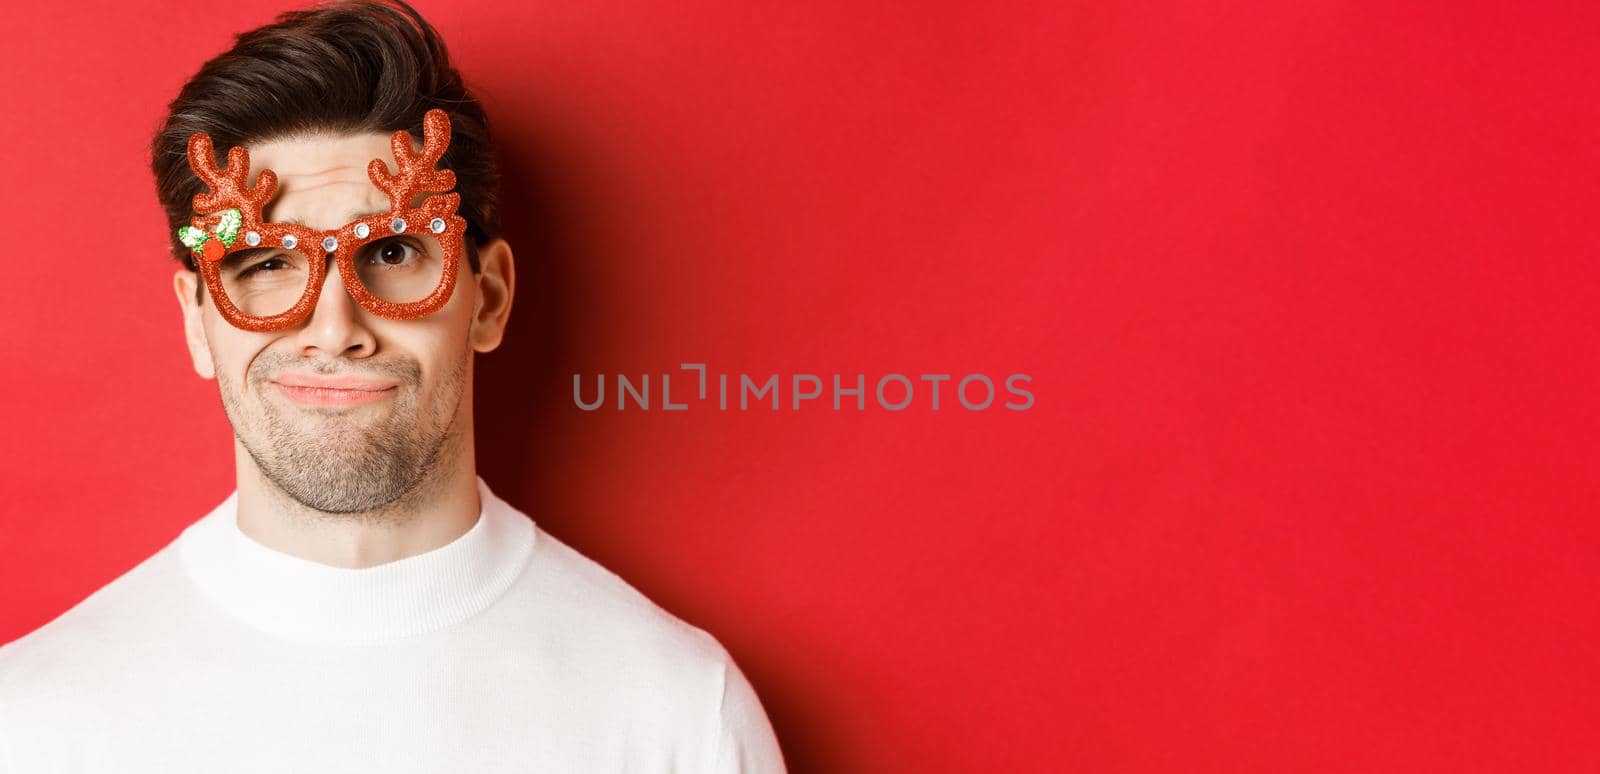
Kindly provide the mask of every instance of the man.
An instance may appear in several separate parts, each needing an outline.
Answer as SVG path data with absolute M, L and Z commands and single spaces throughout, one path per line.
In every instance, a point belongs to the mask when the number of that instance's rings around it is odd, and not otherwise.
M 429 24 L 406 5 L 360 3 L 293 12 L 244 35 L 185 85 L 153 143 L 153 167 L 180 262 L 173 283 L 195 371 L 216 381 L 235 439 L 237 490 L 151 557 L 40 629 L 0 649 L 0 772 L 395 772 L 784 771 L 769 721 L 747 680 L 714 637 L 668 614 L 614 575 L 557 541 L 491 491 L 475 471 L 472 414 L 473 354 L 498 347 L 513 303 L 513 256 L 499 229 L 486 121 Z

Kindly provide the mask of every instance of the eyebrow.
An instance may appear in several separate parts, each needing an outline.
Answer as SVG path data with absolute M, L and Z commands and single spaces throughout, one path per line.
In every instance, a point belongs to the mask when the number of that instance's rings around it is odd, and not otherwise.
M 347 223 L 374 215 L 384 214 L 390 211 L 390 207 L 384 207 L 379 209 L 368 211 L 357 211 L 349 213 L 346 217 L 343 222 Z M 288 218 L 278 222 L 290 224 L 309 228 L 308 224 L 298 218 Z

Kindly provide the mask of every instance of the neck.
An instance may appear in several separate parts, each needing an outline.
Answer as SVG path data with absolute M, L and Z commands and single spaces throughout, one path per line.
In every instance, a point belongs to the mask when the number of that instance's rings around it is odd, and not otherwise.
M 374 510 L 350 513 L 329 513 L 311 508 L 291 498 L 263 474 L 248 451 L 235 439 L 239 529 L 250 539 L 273 550 L 329 566 L 357 569 L 384 564 L 439 548 L 466 533 L 476 522 L 481 511 L 470 430 L 450 433 L 436 463 L 413 488 L 397 500 Z
M 384 643 L 443 629 L 483 611 L 511 587 L 531 559 L 537 531 L 530 520 L 499 497 L 480 479 L 474 480 L 483 510 L 469 530 L 444 546 L 380 565 L 361 568 L 336 567 L 272 550 L 238 529 L 238 492 L 232 493 L 205 517 L 186 528 L 178 543 L 178 556 L 198 589 L 243 623 L 281 639 L 307 645 L 336 646 Z

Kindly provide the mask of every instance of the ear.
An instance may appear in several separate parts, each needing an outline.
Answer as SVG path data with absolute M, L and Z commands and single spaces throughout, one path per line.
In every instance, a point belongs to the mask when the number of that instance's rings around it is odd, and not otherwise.
M 196 299 L 196 292 L 200 278 L 197 273 L 186 268 L 179 268 L 174 275 L 174 289 L 183 318 L 184 333 L 194 369 L 199 376 L 206 379 L 215 378 L 215 365 L 204 333 L 201 302 Z
M 473 350 L 480 352 L 490 352 L 499 346 L 509 318 L 515 283 L 514 261 L 511 249 L 503 238 L 495 238 L 479 249 L 480 272 L 475 276 L 478 291 L 469 340 Z M 470 268 L 462 267 L 462 271 L 470 274 Z

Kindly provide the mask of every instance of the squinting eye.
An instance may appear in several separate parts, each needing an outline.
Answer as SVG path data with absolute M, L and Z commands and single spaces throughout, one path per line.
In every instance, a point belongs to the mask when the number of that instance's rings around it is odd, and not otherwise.
M 289 264 L 281 256 L 273 255 L 260 260 L 239 271 L 235 276 L 238 280 L 261 272 L 269 273 L 289 268 Z M 241 263 L 251 259 L 247 254 L 237 256 Z
M 279 258 L 272 258 L 249 267 L 243 274 L 247 275 L 256 272 L 269 272 L 283 268 L 287 265 Z

